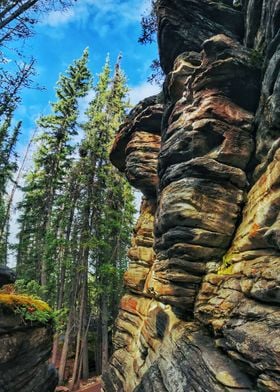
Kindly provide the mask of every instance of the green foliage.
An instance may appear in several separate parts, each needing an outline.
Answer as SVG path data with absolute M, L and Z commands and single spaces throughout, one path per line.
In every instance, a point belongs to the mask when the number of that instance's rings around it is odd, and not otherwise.
M 24 292 L 31 292 L 46 299 L 56 310 L 52 315 L 58 336 L 71 328 L 71 336 L 85 334 L 86 326 L 90 319 L 98 320 L 102 317 L 101 302 L 106 305 L 108 314 L 108 332 L 111 328 L 117 312 L 119 299 L 122 293 L 123 274 L 128 262 L 127 253 L 134 221 L 134 199 L 133 192 L 126 180 L 110 163 L 109 154 L 116 133 L 125 116 L 128 107 L 126 79 L 121 69 L 119 56 L 112 75 L 108 57 L 95 85 L 93 97 L 85 113 L 85 122 L 80 124 L 79 99 L 85 95 L 91 86 L 91 76 L 87 69 L 88 53 L 86 49 L 81 59 L 68 68 L 66 75 L 61 76 L 57 85 L 57 102 L 51 105 L 52 113 L 39 119 L 38 123 L 42 131 L 37 139 L 38 148 L 34 156 L 34 168 L 25 176 L 24 198 L 20 206 L 21 211 L 17 270 L 18 276 L 25 280 L 17 283 Z M 76 135 L 82 132 L 84 136 L 78 144 Z M 101 344 L 97 330 L 95 334 L 97 346 Z
M 151 0 L 150 6 L 141 19 L 141 27 L 142 29 L 140 37 L 138 38 L 138 42 L 143 45 L 152 44 L 156 40 L 156 36 L 158 28 L 157 13 L 157 0 Z M 148 82 L 157 84 L 161 86 L 163 82 L 164 78 L 164 73 L 161 68 L 159 59 L 154 59 L 150 66 L 151 70 L 151 74 L 148 78 Z
M 60 335 L 65 332 L 65 327 L 67 322 L 67 318 L 69 313 L 69 309 L 64 307 L 62 308 L 57 310 L 53 312 L 54 328 L 57 335 Z
M 5 265 L 6 263 L 8 247 L 9 225 L 9 205 L 7 191 L 8 184 L 11 183 L 14 174 L 17 169 L 17 161 L 16 163 L 17 156 L 15 152 L 15 147 L 21 128 L 21 121 L 12 128 L 12 112 L 10 112 L 8 116 L 2 116 L 3 120 L 0 124 L 0 264 Z
M 142 17 L 141 19 L 141 23 L 142 31 L 138 41 L 142 44 L 152 43 L 155 40 L 157 29 L 156 4 L 157 2 L 156 0 L 152 0 L 151 3 L 150 10 L 145 13 Z
M 51 311 L 45 310 L 40 310 L 35 308 L 31 306 L 27 306 L 21 305 L 23 306 L 17 306 L 14 311 L 17 314 L 21 317 L 24 322 L 38 322 L 44 324 L 48 324 L 53 318 L 53 314 Z
M 57 255 L 58 249 L 64 245 L 57 237 L 58 221 L 64 222 L 69 218 L 68 199 L 63 195 L 68 185 L 75 148 L 73 144 L 73 139 L 77 134 L 80 128 L 78 120 L 79 112 L 79 99 L 86 95 L 91 86 L 91 75 L 87 66 L 88 58 L 88 50 L 86 49 L 80 59 L 76 60 L 59 79 L 56 90 L 58 100 L 51 104 L 52 114 L 41 117 L 38 121 L 38 125 L 42 131 L 37 138 L 39 147 L 34 156 L 34 169 L 25 177 L 25 185 L 23 189 L 25 196 L 19 207 L 22 212 L 20 217 L 21 231 L 19 235 L 18 256 L 18 272 L 20 277 L 35 279 L 45 286 L 50 294 L 54 293 L 56 281 L 56 272 L 53 265 L 53 261 Z M 50 301 L 56 301 L 54 297 Z
M 39 322 L 45 324 L 49 322 L 53 319 L 53 313 L 50 307 L 36 295 L 33 295 L 34 292 L 38 293 L 40 289 L 36 282 L 30 282 L 28 283 L 21 281 L 13 288 L 17 291 L 5 291 L 5 287 L 0 293 L 0 305 L 3 307 L 13 311 L 14 313 L 19 315 L 24 323 L 28 321 L 35 322 Z
M 232 264 L 232 254 L 230 253 L 226 253 L 223 258 L 222 261 L 221 265 L 218 271 L 218 274 L 223 275 L 228 274 L 232 274 L 233 265 Z
M 34 297 L 35 298 L 43 298 L 45 293 L 44 288 L 36 281 L 35 280 L 27 281 L 23 279 L 17 279 L 14 286 L 15 286 L 15 291 L 18 293 L 22 294 L 26 294 Z

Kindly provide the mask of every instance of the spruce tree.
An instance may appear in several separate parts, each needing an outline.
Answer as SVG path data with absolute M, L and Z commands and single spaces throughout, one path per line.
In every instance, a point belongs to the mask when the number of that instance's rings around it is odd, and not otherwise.
M 39 282 L 47 288 L 48 276 L 52 278 L 52 265 L 47 262 L 55 255 L 55 248 L 53 240 L 56 236 L 57 227 L 53 224 L 52 213 L 55 209 L 55 203 L 59 201 L 59 196 L 63 189 L 71 164 L 74 151 L 73 138 L 77 135 L 79 128 L 78 118 L 79 114 L 79 99 L 85 96 L 91 86 L 91 75 L 87 65 L 89 52 L 85 50 L 81 58 L 68 68 L 65 75 L 61 75 L 56 87 L 57 102 L 51 104 L 52 113 L 39 119 L 37 123 L 42 132 L 37 139 L 39 147 L 35 155 L 33 172 L 27 176 L 24 189 L 25 195 L 22 205 L 22 214 L 21 221 L 26 222 L 25 213 L 33 217 L 32 233 L 29 229 L 28 237 L 24 241 L 27 247 L 30 246 L 30 241 L 34 241 L 37 246 L 33 246 L 31 261 L 34 259 L 36 270 L 40 272 Z M 18 260 L 19 265 L 29 263 L 30 259 Z M 18 253 L 22 258 L 24 245 L 21 241 L 19 246 L 22 251 Z M 35 197 L 36 203 L 27 203 Z
M 21 127 L 21 122 L 19 122 L 12 128 L 12 118 L 13 112 L 10 112 L 0 125 L 0 264 L 7 264 L 9 228 L 10 206 L 9 197 L 7 187 L 12 184 L 13 176 L 17 168 L 16 156 L 15 148 Z
M 98 373 L 104 366 L 108 356 L 109 334 L 118 305 L 118 299 L 121 293 L 123 271 L 127 262 L 126 254 L 133 222 L 133 195 L 130 187 L 109 161 L 109 152 L 116 133 L 124 117 L 128 104 L 126 99 L 127 91 L 125 78 L 120 68 L 120 57 L 116 65 L 113 78 L 111 78 L 108 57 L 95 89 L 95 94 L 86 112 L 87 120 L 83 127 L 85 134 L 79 149 L 80 157 L 80 195 L 77 207 L 77 215 L 79 219 L 79 231 L 78 258 L 79 272 L 76 276 L 76 298 L 77 302 L 76 313 L 78 317 L 74 323 L 76 327 L 76 351 L 72 382 L 72 386 L 77 385 L 82 372 L 83 377 L 88 377 L 88 328 L 93 318 L 97 327 L 95 334 L 95 354 Z M 75 301 L 72 301 L 73 309 L 69 311 L 68 326 L 66 332 L 67 340 L 64 341 L 63 355 L 64 359 L 60 368 L 60 381 L 62 383 L 70 328 L 73 323 Z
M 20 206 L 21 211 L 18 253 L 18 275 L 26 280 L 36 280 L 46 289 L 45 297 L 60 314 L 67 314 L 67 318 L 54 341 L 52 361 L 56 361 L 60 332 L 64 335 L 59 372 L 59 382 L 63 382 L 69 347 L 75 350 L 75 358 L 72 381 L 73 386 L 78 385 L 81 375 L 88 378 L 88 336 L 95 341 L 94 347 L 98 373 L 106 365 L 110 343 L 110 330 L 117 312 L 119 298 L 122 291 L 122 276 L 127 263 L 126 251 L 129 245 L 134 213 L 132 190 L 125 180 L 111 164 L 109 160 L 109 152 L 116 133 L 123 119 L 128 106 L 126 80 L 121 70 L 119 57 L 112 78 L 108 57 L 94 89 L 94 97 L 90 103 L 86 112 L 86 120 L 80 130 L 78 121 L 79 113 L 78 99 L 85 95 L 90 85 L 90 76 L 86 69 L 87 52 L 71 67 L 67 75 L 60 78 L 57 89 L 58 101 L 52 105 L 53 113 L 48 116 L 41 117 L 38 123 L 43 131 L 37 139 L 38 147 L 34 157 L 34 166 L 25 179 L 24 198 Z M 82 140 L 77 144 L 76 133 L 83 132 Z M 93 321 L 96 326 L 94 332 L 90 328 Z

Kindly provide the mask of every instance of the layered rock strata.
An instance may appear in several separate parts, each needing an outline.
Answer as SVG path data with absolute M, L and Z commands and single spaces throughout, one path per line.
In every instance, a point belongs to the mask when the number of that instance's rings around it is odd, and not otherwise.
M 54 391 L 57 384 L 57 376 L 56 371 L 53 366 L 49 364 L 49 360 L 51 353 L 53 333 L 51 326 L 44 326 L 38 322 L 36 326 L 28 322 L 23 323 L 21 317 L 5 309 L 0 306 L 0 339 L 1 343 L 0 348 L 0 392 L 50 392 Z
M 116 323 L 115 350 L 103 378 L 105 391 L 143 392 L 213 391 L 280 391 L 280 314 L 279 310 L 280 294 L 280 110 L 280 0 L 249 0 L 242 3 L 228 0 L 157 0 L 159 50 L 162 68 L 167 73 L 162 95 L 144 100 L 132 112 L 118 134 L 112 152 L 112 161 L 145 196 L 129 253 L 131 263 L 125 277 L 127 292 L 121 302 L 119 315 Z

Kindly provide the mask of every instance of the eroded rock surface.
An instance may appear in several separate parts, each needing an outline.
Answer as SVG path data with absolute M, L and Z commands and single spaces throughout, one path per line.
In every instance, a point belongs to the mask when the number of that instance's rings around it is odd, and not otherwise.
M 29 323 L 23 323 L 21 317 L 1 308 L 0 312 L 0 390 L 2 392 L 53 392 L 57 384 L 57 377 L 56 370 L 49 364 L 49 360 L 51 353 L 53 332 L 50 326 L 43 326 L 38 323 L 34 326 Z
M 121 302 L 119 315 L 116 321 L 115 350 L 103 379 L 105 391 L 143 392 L 216 391 L 280 391 L 280 385 L 280 150 L 280 0 L 217 1 L 213 0 L 157 0 L 159 50 L 162 68 L 167 73 L 162 95 L 142 101 L 132 112 L 118 134 L 111 155 L 112 161 L 145 196 L 129 253 L 131 263 L 125 275 L 126 293 Z
M 161 122 L 163 111 L 163 106 L 160 102 L 161 96 L 153 96 L 139 103 L 130 114 L 127 120 L 121 128 L 115 140 L 110 156 L 112 162 L 120 171 L 125 172 L 128 181 L 136 188 L 140 190 L 149 198 L 156 198 L 156 189 L 158 185 L 157 162 L 161 139 L 160 135 L 161 129 Z

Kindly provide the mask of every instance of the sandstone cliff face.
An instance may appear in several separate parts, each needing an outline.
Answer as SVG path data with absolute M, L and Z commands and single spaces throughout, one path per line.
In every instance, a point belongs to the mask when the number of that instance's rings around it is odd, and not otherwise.
M 280 186 L 280 0 L 248 0 L 237 6 L 230 0 L 217 1 L 203 0 L 157 0 L 159 33 L 158 38 L 162 68 L 167 73 L 162 95 L 144 100 L 134 109 L 117 136 L 111 155 L 113 164 L 126 174 L 128 181 L 143 192 L 144 198 L 129 254 L 131 263 L 125 277 L 127 292 L 121 302 L 114 341 L 115 350 L 103 379 L 105 391 L 166 391 L 170 392 L 191 391 L 280 391 L 280 383 Z

